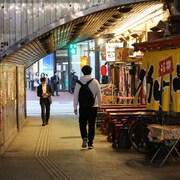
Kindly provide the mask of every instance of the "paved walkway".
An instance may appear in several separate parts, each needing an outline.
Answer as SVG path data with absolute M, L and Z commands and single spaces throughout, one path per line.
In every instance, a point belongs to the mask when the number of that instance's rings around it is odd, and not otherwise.
M 35 92 L 27 92 L 27 99 L 28 109 L 27 107 L 28 116 L 27 120 L 23 128 L 15 138 L 5 153 L 0 159 L 0 180 L 70 180 L 118 180 L 122 179 L 129 180 L 180 180 L 180 166 L 174 163 L 169 163 L 161 168 L 156 168 L 150 165 L 149 162 L 144 160 L 144 156 L 132 150 L 126 151 L 119 151 L 112 149 L 111 144 L 106 141 L 106 137 L 100 133 L 100 131 L 96 128 L 96 135 L 94 144 L 95 148 L 92 150 L 81 150 L 81 142 L 78 124 L 78 117 L 73 114 L 72 101 L 73 96 L 68 93 L 62 93 L 57 97 L 53 97 L 53 103 L 51 109 L 51 119 L 49 125 L 42 127 L 41 124 L 39 104 Z

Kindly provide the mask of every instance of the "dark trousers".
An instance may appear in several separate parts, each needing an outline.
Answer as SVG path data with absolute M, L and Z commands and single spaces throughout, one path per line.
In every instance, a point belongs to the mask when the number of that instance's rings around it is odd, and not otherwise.
M 50 104 L 48 98 L 42 98 L 41 102 L 40 106 L 41 104 L 41 116 L 43 123 L 47 123 L 49 119 L 50 115 Z
M 90 147 L 93 143 L 94 138 L 95 134 L 95 122 L 97 115 L 97 109 L 99 108 L 95 107 L 91 107 L 89 108 L 79 108 L 79 123 L 80 131 L 82 139 L 87 138 L 88 138 L 88 144 Z M 87 129 L 87 124 L 88 126 L 88 132 Z
M 54 83 L 52 86 L 53 94 L 53 96 L 55 92 L 57 96 L 58 94 L 58 84 Z

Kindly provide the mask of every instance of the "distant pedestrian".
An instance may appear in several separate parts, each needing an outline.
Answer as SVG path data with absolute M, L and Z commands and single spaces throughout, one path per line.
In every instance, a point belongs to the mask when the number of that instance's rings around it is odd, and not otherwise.
M 59 85 L 60 79 L 58 74 L 57 71 L 55 72 L 53 77 L 51 77 L 51 83 L 53 92 L 52 95 L 53 97 L 56 92 L 56 96 L 60 95 L 58 93 L 59 89 Z
M 34 85 L 36 92 L 37 90 L 38 85 L 39 87 L 39 74 L 40 73 L 36 72 L 33 77 L 33 81 L 34 81 L 33 85 Z
M 49 120 L 50 114 L 50 106 L 52 102 L 51 96 L 52 94 L 52 89 L 50 85 L 48 84 L 46 84 L 46 79 L 47 78 L 43 77 L 39 80 L 41 80 L 41 84 L 38 86 L 37 91 L 37 96 L 41 97 L 40 98 L 41 111 L 42 125 L 43 126 L 47 125 Z
M 70 86 L 70 91 L 72 95 L 74 92 L 75 85 L 77 80 L 78 80 L 78 75 L 77 77 L 76 72 L 71 72 L 71 74 L 70 81 L 71 79 Z
M 91 149 L 95 146 L 93 146 L 93 142 L 95 135 L 95 122 L 97 114 L 98 107 L 100 106 L 101 102 L 101 94 L 99 82 L 96 79 L 92 78 L 91 73 L 92 69 L 89 65 L 85 65 L 82 69 L 82 74 L 83 72 L 84 76 L 80 78 L 80 80 L 76 82 L 74 93 L 74 112 L 77 116 L 77 107 L 79 103 L 79 124 L 82 141 L 82 148 L 86 148 L 88 144 L 88 148 Z M 88 126 L 88 132 L 87 129 L 87 124 Z M 87 86 L 83 86 L 86 84 Z
M 45 77 L 45 73 L 42 72 L 40 75 L 40 79 L 41 78 Z
M 49 84 L 50 84 L 50 80 L 47 73 L 46 75 L 45 73 L 46 83 Z

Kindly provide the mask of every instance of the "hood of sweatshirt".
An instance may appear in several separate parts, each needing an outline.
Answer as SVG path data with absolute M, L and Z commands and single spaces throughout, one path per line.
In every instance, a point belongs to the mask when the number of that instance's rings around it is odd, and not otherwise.
M 92 80 L 92 75 L 84 75 L 86 76 L 82 76 L 80 79 L 80 81 L 84 84 L 86 84 L 91 78 Z

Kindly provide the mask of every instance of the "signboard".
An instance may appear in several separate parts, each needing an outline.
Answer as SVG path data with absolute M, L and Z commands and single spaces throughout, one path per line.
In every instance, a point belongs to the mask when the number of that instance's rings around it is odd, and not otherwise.
M 173 72 L 173 67 L 174 69 L 173 64 L 173 59 L 171 54 L 170 56 L 169 56 L 162 60 L 160 60 L 159 65 L 159 69 L 158 74 L 159 72 L 158 76 L 161 77 L 172 72 Z
M 133 49 L 128 48 L 116 47 L 115 50 L 115 61 L 118 62 L 127 62 L 129 55 L 132 54 L 133 50 Z
M 66 50 L 56 50 L 56 57 L 67 57 L 68 55 L 68 51 Z
M 106 61 L 115 61 L 115 48 L 118 47 L 123 47 L 123 43 L 106 43 Z

